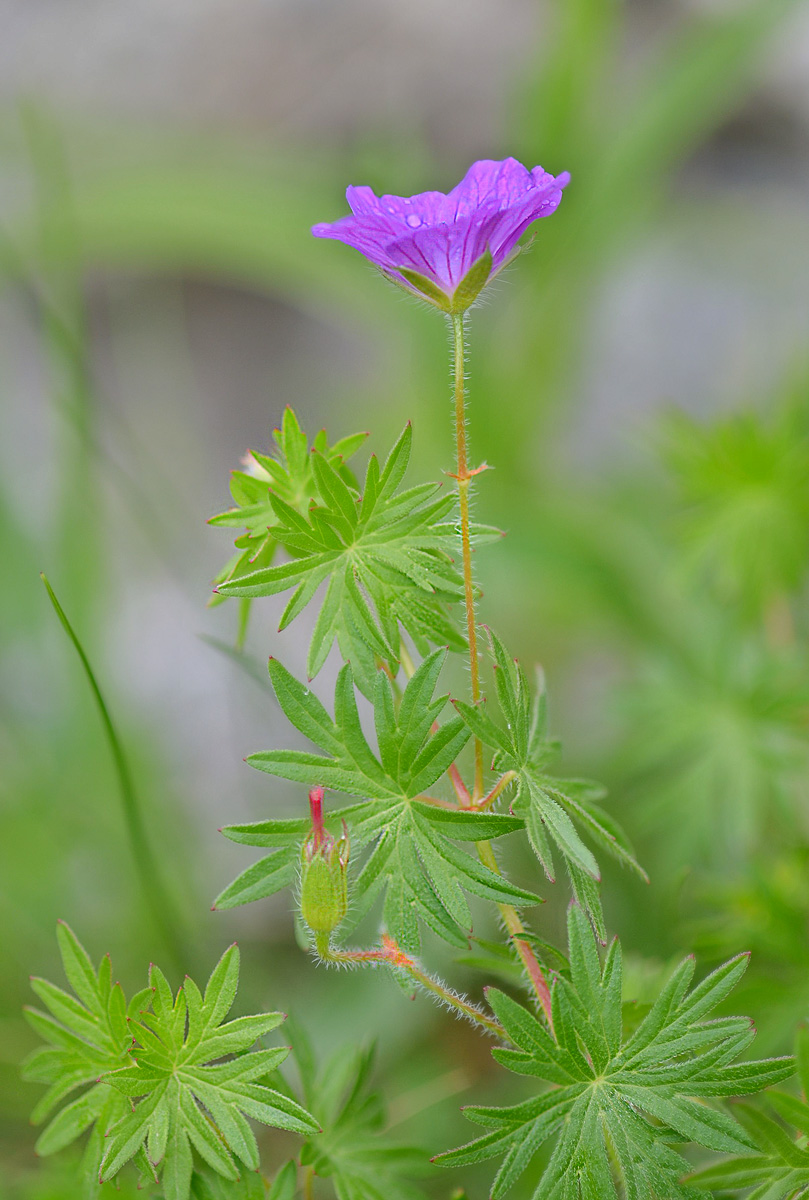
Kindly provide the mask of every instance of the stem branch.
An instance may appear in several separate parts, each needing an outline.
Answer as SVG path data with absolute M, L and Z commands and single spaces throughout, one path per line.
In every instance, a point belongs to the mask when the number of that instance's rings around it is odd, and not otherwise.
M 502 1026 L 478 1007 L 454 991 L 440 980 L 426 972 L 387 935 L 383 935 L 380 948 L 368 950 L 342 950 L 333 948 L 329 945 L 328 936 L 320 935 L 316 940 L 316 953 L 323 961 L 349 966 L 376 966 L 381 965 L 404 971 L 415 983 L 471 1022 L 481 1026 L 501 1040 L 509 1040 Z

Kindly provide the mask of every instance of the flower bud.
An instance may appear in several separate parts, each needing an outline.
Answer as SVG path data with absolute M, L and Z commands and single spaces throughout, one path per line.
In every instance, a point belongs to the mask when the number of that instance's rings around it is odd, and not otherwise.
M 309 796 L 312 821 L 312 830 L 303 845 L 301 853 L 302 871 L 300 901 L 303 920 L 314 935 L 329 935 L 336 929 L 345 917 L 347 909 L 347 868 L 349 856 L 349 843 L 345 825 L 343 836 L 337 841 L 327 832 L 323 820 L 323 787 L 313 788 Z

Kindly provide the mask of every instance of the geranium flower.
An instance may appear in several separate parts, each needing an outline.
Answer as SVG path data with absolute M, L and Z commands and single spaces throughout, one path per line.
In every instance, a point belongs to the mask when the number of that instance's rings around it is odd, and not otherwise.
M 425 192 L 409 197 L 386 195 L 378 197 L 369 186 L 348 187 L 346 195 L 352 213 L 332 223 L 321 223 L 312 227 L 313 236 L 340 240 L 357 249 L 391 279 L 448 312 L 461 312 L 470 305 L 482 289 L 514 255 L 520 237 L 534 221 L 552 214 L 560 203 L 562 191 L 570 179 L 568 172 L 554 177 L 538 166 L 529 170 L 512 157 L 501 161 L 483 160 L 474 163 L 462 180 L 449 193 Z

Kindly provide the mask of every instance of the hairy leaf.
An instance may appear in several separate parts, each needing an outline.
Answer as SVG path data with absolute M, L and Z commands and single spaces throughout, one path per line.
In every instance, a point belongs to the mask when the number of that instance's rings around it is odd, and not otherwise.
M 350 665 L 344 666 L 337 680 L 334 719 L 309 689 L 297 681 L 277 660 L 270 660 L 270 673 L 278 701 L 291 723 L 327 753 L 268 751 L 251 755 L 247 762 L 264 772 L 310 786 L 318 785 L 364 798 L 358 803 L 332 813 L 328 823 L 335 830 L 346 820 L 354 849 L 369 848 L 363 867 L 349 885 L 350 909 L 346 931 L 384 894 L 384 920 L 390 934 L 409 953 L 419 953 L 420 943 L 417 917 L 450 943 L 465 948 L 472 923 L 464 891 L 498 902 L 521 905 L 538 902 L 538 897 L 494 873 L 456 845 L 456 841 L 478 841 L 497 837 L 523 827 L 520 818 L 500 814 L 453 811 L 418 798 L 449 769 L 471 734 L 457 715 L 439 727 L 437 720 L 448 698 L 433 696 L 447 651 L 435 651 L 415 670 L 396 709 L 391 683 L 383 672 L 377 672 L 374 705 L 377 751 L 371 749 L 360 722 Z M 272 821 L 223 829 L 232 840 L 276 848 L 274 853 L 250 867 L 217 899 L 217 906 L 228 907 L 267 895 L 290 884 L 308 826 L 305 821 Z
M 795 1051 L 803 1098 L 779 1091 L 771 1091 L 766 1094 L 768 1112 L 748 1104 L 737 1104 L 734 1110 L 759 1153 L 739 1156 L 716 1163 L 689 1176 L 689 1181 L 700 1187 L 745 1192 L 750 1189 L 750 1200 L 792 1200 L 809 1196 L 809 1150 L 806 1145 L 809 1128 L 809 1073 L 806 1068 L 809 1045 L 809 1031 L 803 1026 L 797 1034 Z
M 490 633 L 494 661 L 496 693 L 505 725 L 496 724 L 483 706 L 454 701 L 456 709 L 473 733 L 495 752 L 494 763 L 497 769 L 516 773 L 516 792 L 510 810 L 524 820 L 531 844 L 549 880 L 555 880 L 554 847 L 562 856 L 569 874 L 575 897 L 589 915 L 601 943 L 607 940 L 597 884 L 601 877 L 597 861 L 580 834 L 646 880 L 645 873 L 636 861 L 624 833 L 598 803 L 605 791 L 588 780 L 556 778 L 548 773 L 548 764 L 560 747 L 548 737 L 544 682 L 540 676 L 534 698 L 520 665 L 510 659 L 499 638 Z
M 570 978 L 556 977 L 552 990 L 552 1013 L 555 1036 L 525 1008 L 497 989 L 487 989 L 487 1000 L 514 1045 L 493 1050 L 493 1057 L 510 1071 L 547 1081 L 554 1088 L 509 1108 L 467 1108 L 466 1117 L 492 1130 L 480 1139 L 437 1158 L 445 1166 L 462 1165 L 496 1157 L 503 1160 L 491 1193 L 498 1200 L 524 1172 L 540 1148 L 551 1139 L 555 1144 L 535 1194 L 536 1200 L 606 1200 L 610 1196 L 644 1200 L 675 1200 L 695 1194 L 679 1182 L 686 1165 L 671 1143 L 686 1140 L 707 1148 L 742 1153 L 756 1149 L 749 1132 L 716 1104 L 716 1098 L 756 1092 L 793 1074 L 793 1058 L 736 1063 L 755 1035 L 746 1017 L 706 1019 L 737 983 L 747 965 L 746 955 L 730 961 L 689 991 L 695 964 L 689 958 L 676 970 L 639 1026 L 626 1038 L 622 1029 L 622 973 L 620 944 L 615 940 L 601 963 L 592 930 L 580 906 L 573 903 L 568 916 Z
M 174 996 L 159 967 L 150 968 L 149 985 L 127 1004 L 119 983 L 113 984 L 109 957 L 96 969 L 68 926 L 60 924 L 58 934 L 65 971 L 75 996 L 37 978 L 32 986 L 48 1011 L 27 1010 L 28 1020 L 49 1044 L 31 1054 L 24 1067 L 25 1078 L 51 1085 L 32 1115 L 37 1124 L 59 1108 L 37 1142 L 38 1153 L 49 1154 L 64 1147 L 93 1125 L 83 1163 L 86 1178 L 106 1182 L 132 1159 L 145 1180 L 160 1180 L 165 1200 L 218 1197 L 222 1191 L 206 1181 L 206 1172 L 195 1177 L 194 1152 L 219 1177 L 236 1185 L 241 1178 L 240 1162 L 250 1173 L 259 1169 L 258 1147 L 247 1118 L 305 1135 L 318 1131 L 318 1123 L 292 1099 L 268 1086 L 265 1079 L 287 1056 L 289 1048 L 249 1050 L 257 1040 L 284 1020 L 283 1013 L 266 1013 L 224 1021 L 236 997 L 240 959 L 235 945 L 228 949 L 212 973 L 203 995 L 189 977 Z M 237 1194 L 247 1200 L 253 1195 L 247 1184 Z M 63 1102 L 80 1087 L 82 1093 L 63 1106 Z M 84 1194 L 96 1195 L 95 1183 Z
M 271 489 L 270 501 L 274 514 L 272 537 L 290 555 L 290 562 L 260 565 L 247 574 L 219 584 L 219 594 L 253 598 L 294 590 L 281 622 L 282 630 L 325 588 L 309 651 L 308 672 L 311 678 L 319 672 L 336 638 L 344 659 L 351 662 L 357 683 L 368 696 L 373 692 L 377 658 L 398 669 L 401 629 L 410 634 L 420 652 L 425 653 L 432 644 L 464 649 L 466 642 L 449 615 L 448 604 L 463 597 L 463 580 L 452 560 L 458 544 L 455 523 L 450 518 L 457 500 L 452 492 L 437 497 L 439 485 L 426 484 L 399 491 L 410 457 L 412 433 L 408 424 L 381 470 L 375 456 L 370 460 L 361 494 L 345 480 L 327 455 L 315 450 L 310 459 L 317 496 L 305 514 Z M 490 531 L 476 530 L 478 538 Z
M 251 451 L 244 458 L 245 469 L 231 472 L 231 493 L 236 506 L 211 518 L 209 522 L 212 526 L 243 530 L 236 540 L 237 553 L 215 579 L 221 585 L 238 579 L 272 563 L 278 544 L 275 534 L 278 519 L 270 499 L 271 491 L 297 512 L 304 513 L 317 494 L 312 464 L 314 452 L 321 455 L 347 485 L 356 486 L 356 481 L 346 463 L 362 445 L 367 435 L 362 433 L 345 438 L 330 446 L 324 429 L 318 433 L 310 448 L 307 436 L 301 429 L 294 411 L 286 407 L 280 429 L 273 431 L 278 453 L 274 455 Z M 214 603 L 226 593 L 220 591 L 215 594 Z

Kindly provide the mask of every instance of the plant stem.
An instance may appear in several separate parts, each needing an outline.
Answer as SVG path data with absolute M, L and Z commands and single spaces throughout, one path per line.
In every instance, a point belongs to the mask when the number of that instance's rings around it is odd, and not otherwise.
M 303 1171 L 303 1196 L 304 1200 L 313 1200 L 314 1196 L 314 1168 L 311 1166 L 306 1166 Z
M 517 772 L 513 770 L 509 770 L 502 776 L 486 796 L 482 798 L 474 808 L 478 811 L 484 811 L 489 808 L 505 789 L 517 776 Z
M 474 586 L 472 571 L 469 508 L 469 493 L 473 472 L 469 471 L 466 431 L 464 316 L 460 313 L 452 315 L 454 363 L 454 392 L 457 465 L 456 475 L 459 498 L 467 632 L 469 648 L 472 699 L 475 704 L 480 700 L 480 683 Z M 530 943 L 520 937 L 526 931 L 514 906 L 500 903 L 498 908 L 552 1032 L 553 1028 L 549 987 Z M 473 807 L 479 803 L 484 794 L 483 775 L 483 747 L 477 737 L 474 744 L 475 762 L 475 782 L 473 796 Z M 490 841 L 477 842 L 479 858 L 493 873 L 501 874 Z
M 512 906 L 498 903 L 498 909 L 515 948 L 521 960 L 546 1019 L 551 1033 L 555 1036 L 552 1016 L 550 989 L 541 967 L 530 944 L 523 936 L 525 929 L 517 912 Z M 476 843 L 479 856 L 484 865 L 497 874 L 501 874 L 490 841 Z
M 471 557 L 470 514 L 469 494 L 472 476 L 468 466 L 466 429 L 464 319 L 463 312 L 452 316 L 454 363 L 454 391 L 456 454 L 457 458 L 456 475 L 459 498 L 465 600 L 472 697 L 476 704 L 480 698 L 480 684 L 474 590 Z M 474 744 L 475 764 L 474 800 L 478 800 L 483 793 L 483 749 L 480 739 L 475 738 Z
M 156 925 L 177 967 L 184 966 L 183 940 L 173 906 L 159 870 L 149 841 L 127 758 L 109 710 L 85 651 L 57 598 L 46 576 L 41 572 L 41 577 L 55 611 L 79 657 L 99 711 L 113 759 L 118 780 L 123 811 L 133 857 L 146 904 L 151 911 Z
M 404 971 L 414 982 L 471 1022 L 481 1026 L 495 1036 L 503 1040 L 509 1040 L 503 1028 L 495 1019 L 488 1016 L 476 1005 L 468 1001 L 441 981 L 426 972 L 387 935 L 383 935 L 381 948 L 368 950 L 345 950 L 335 949 L 330 946 L 327 935 L 319 935 L 316 939 L 316 952 L 322 961 L 349 966 L 386 966 Z

